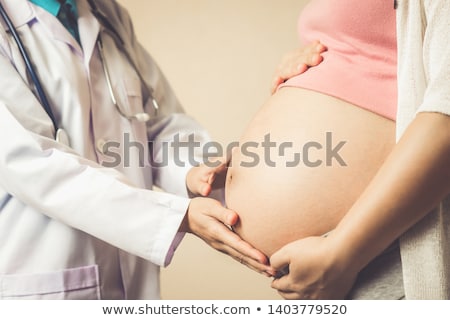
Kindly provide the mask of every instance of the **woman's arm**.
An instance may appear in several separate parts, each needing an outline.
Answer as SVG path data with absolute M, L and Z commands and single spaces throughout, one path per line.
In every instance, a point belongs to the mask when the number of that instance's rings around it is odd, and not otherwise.
M 448 89 L 450 64 L 450 44 L 445 37 L 449 28 L 450 0 L 422 0 L 415 2 L 400 2 L 397 14 L 397 28 L 399 59 L 399 120 L 398 128 L 400 133 L 406 128 L 400 141 L 367 189 L 328 238 L 310 238 L 293 243 L 282 249 L 271 258 L 272 265 L 279 267 L 290 263 L 290 275 L 274 281 L 273 285 L 285 298 L 343 298 L 352 285 L 358 271 L 412 225 L 420 220 L 450 192 L 450 93 Z M 419 111 L 418 115 L 414 118 L 415 111 Z
M 360 270 L 410 227 L 421 219 L 443 199 L 450 191 L 450 116 L 437 113 L 421 113 L 416 117 L 367 189 L 331 234 L 326 238 L 309 238 L 289 244 L 271 257 L 271 265 L 277 269 L 289 264 L 290 274 L 274 281 L 272 286 L 286 298 L 300 299 L 311 298 L 317 299 L 344 298 Z

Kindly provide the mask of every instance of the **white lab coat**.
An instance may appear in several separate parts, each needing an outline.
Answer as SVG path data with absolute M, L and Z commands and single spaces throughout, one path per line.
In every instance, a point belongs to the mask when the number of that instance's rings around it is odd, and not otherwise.
M 169 263 L 174 249 L 182 237 L 177 231 L 189 203 L 187 198 L 150 190 L 154 184 L 169 192 L 186 196 L 185 175 L 190 166 L 172 165 L 152 169 L 147 141 L 152 141 L 156 158 L 161 157 L 161 141 L 171 141 L 178 132 L 182 140 L 194 132 L 198 140 L 206 141 L 208 137 L 195 121 L 186 116 L 157 66 L 136 40 L 129 16 L 115 1 L 105 0 L 97 1 L 98 5 L 123 37 L 146 81 L 155 90 L 154 95 L 160 106 L 158 116 L 146 124 L 125 119 L 116 110 L 108 93 L 101 62 L 95 43 L 100 27 L 90 12 L 86 0 L 79 0 L 79 28 L 83 50 L 58 21 L 46 11 L 23 0 L 2 0 L 29 51 L 47 93 L 59 126 L 65 129 L 70 139 L 70 147 L 56 142 L 52 125 L 44 110 L 31 90 L 22 59 L 12 39 L 2 30 L 0 37 L 0 298 L 129 299 L 155 299 L 159 297 L 159 266 Z M 106 55 L 114 88 L 119 101 L 129 114 L 145 111 L 153 112 L 148 97 L 142 97 L 140 83 L 134 70 L 106 32 L 102 32 Z M 105 143 L 112 141 L 124 145 L 124 138 L 132 143 L 140 142 L 143 148 L 132 144 L 124 152 L 122 147 L 108 150 L 120 155 L 121 164 L 110 169 L 99 164 L 114 162 L 110 154 L 105 154 Z M 181 158 L 186 157 L 188 150 L 181 150 Z

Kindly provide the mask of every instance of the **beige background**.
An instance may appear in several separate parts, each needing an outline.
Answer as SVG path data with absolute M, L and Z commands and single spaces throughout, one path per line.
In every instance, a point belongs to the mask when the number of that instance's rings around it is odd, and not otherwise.
M 138 38 L 154 57 L 166 75 L 187 112 L 205 126 L 215 140 L 225 144 L 238 139 L 250 119 L 268 96 L 274 70 L 284 53 L 298 46 L 296 27 L 298 15 L 307 0 L 125 0 L 119 0 L 129 11 L 133 19 Z M 245 268 L 230 258 L 215 251 L 189 234 L 179 248 L 171 265 L 162 271 L 162 299 L 279 299 L 278 294 L 270 288 L 270 280 Z

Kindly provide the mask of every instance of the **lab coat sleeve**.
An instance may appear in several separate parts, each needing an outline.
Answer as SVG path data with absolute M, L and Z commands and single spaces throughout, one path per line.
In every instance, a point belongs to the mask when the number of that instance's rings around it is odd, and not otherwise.
M 0 53 L 0 186 L 7 192 L 44 215 L 87 233 L 121 249 L 160 265 L 168 264 L 167 256 L 171 253 L 171 248 L 175 235 L 188 207 L 189 200 L 169 194 L 136 188 L 122 175 L 116 170 L 103 167 L 76 154 L 73 150 L 58 143 L 53 138 L 53 130 L 50 121 L 35 97 L 6 57 Z
M 201 125 L 185 113 L 169 83 L 154 60 L 138 41 L 135 35 L 132 22 L 126 10 L 118 6 L 114 8 L 106 5 L 104 9 L 110 18 L 120 21 L 123 33 L 122 38 L 127 40 L 125 44 L 144 78 L 147 86 L 153 89 L 153 95 L 160 106 L 156 116 L 147 123 L 148 140 L 151 146 L 151 153 L 150 157 L 153 161 L 153 179 L 155 185 L 170 193 L 187 196 L 186 183 L 186 173 L 194 166 L 202 162 L 203 147 L 210 139 L 209 135 Z M 148 113 L 153 114 L 152 100 L 148 97 L 144 107 Z

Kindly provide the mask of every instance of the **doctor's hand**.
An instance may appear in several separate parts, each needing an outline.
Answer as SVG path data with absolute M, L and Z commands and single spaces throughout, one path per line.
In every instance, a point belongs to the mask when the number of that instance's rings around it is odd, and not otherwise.
M 253 247 L 242 239 L 227 226 L 234 226 L 238 221 L 239 217 L 234 211 L 224 208 L 218 201 L 208 198 L 195 198 L 191 200 L 186 216 L 180 228 L 180 231 L 193 233 L 199 237 L 215 249 L 229 255 L 236 260 L 254 270 L 267 276 L 274 276 L 274 270 L 268 264 L 268 258 L 261 252 Z
M 227 172 L 228 166 L 228 161 L 224 158 L 216 158 L 209 161 L 208 164 L 201 164 L 200 166 L 194 167 L 187 173 L 186 180 L 186 186 L 188 190 L 190 196 L 203 196 L 205 197 L 209 195 L 213 189 L 219 188 L 223 188 L 225 184 L 225 180 Z
M 272 281 L 272 288 L 276 289 L 281 296 L 286 299 L 318 299 L 322 300 L 337 299 L 344 299 L 352 287 L 359 270 L 353 270 L 351 261 L 346 261 L 343 257 L 336 254 L 337 250 L 333 250 L 332 237 L 311 237 L 302 239 L 288 244 L 272 255 L 270 259 L 271 265 L 277 270 L 284 270 L 287 266 L 290 273 Z
M 277 91 L 278 86 L 287 80 L 295 76 L 303 73 L 310 67 L 316 66 L 322 62 L 324 58 L 320 55 L 328 49 L 318 41 L 315 41 L 310 44 L 304 47 L 296 49 L 288 53 L 283 57 L 281 62 L 277 68 L 272 82 L 271 89 L 271 93 L 273 94 Z

